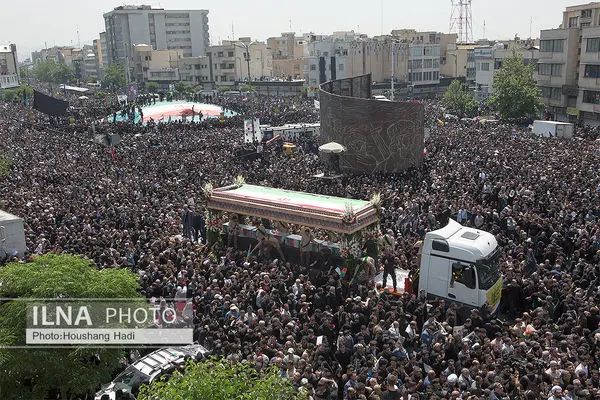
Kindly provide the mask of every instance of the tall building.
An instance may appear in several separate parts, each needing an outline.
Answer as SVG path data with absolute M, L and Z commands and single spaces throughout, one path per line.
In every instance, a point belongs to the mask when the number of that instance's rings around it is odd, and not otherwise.
M 11 44 L 9 45 L 0 45 L 0 89 L 10 88 L 19 86 L 19 70 L 16 45 Z
M 182 51 L 184 57 L 196 57 L 205 55 L 210 44 L 209 37 L 208 10 L 167 10 L 160 8 L 154 9 L 147 5 L 135 6 L 119 6 L 104 15 L 106 32 L 106 58 L 109 64 L 115 62 L 130 59 L 133 53 L 133 46 L 142 44 L 149 45 L 155 50 L 173 50 Z
M 591 3 L 567 7 L 563 14 L 561 28 L 541 31 L 539 61 L 536 76 L 537 82 L 542 92 L 542 99 L 553 118 L 558 121 L 581 122 L 589 125 L 600 126 L 600 68 L 600 2 Z

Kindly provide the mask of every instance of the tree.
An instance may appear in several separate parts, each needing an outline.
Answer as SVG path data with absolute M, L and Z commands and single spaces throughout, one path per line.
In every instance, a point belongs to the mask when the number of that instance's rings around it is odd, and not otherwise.
M 281 377 L 276 367 L 272 366 L 259 374 L 251 363 L 232 363 L 226 360 L 213 359 L 200 363 L 188 362 L 184 375 L 176 371 L 168 380 L 160 380 L 148 386 L 142 386 L 138 400 L 168 399 L 175 400 L 193 399 L 198 400 L 227 399 L 232 400 L 290 400 L 296 398 L 295 389 L 289 380 Z
M 80 347 L 75 346 L 68 348 L 45 349 L 35 348 L 0 348 L 0 399 L 45 399 L 51 393 L 60 393 L 63 399 L 92 392 L 102 383 L 109 382 L 112 378 L 112 373 L 120 367 L 119 358 L 124 355 L 121 349 L 108 348 Z M 49 254 L 35 258 L 32 262 L 23 264 L 17 263 L 9 264 L 0 269 L 0 298 L 141 298 L 137 292 L 138 285 L 135 274 L 127 270 L 108 269 L 98 270 L 91 261 L 79 256 Z M 25 346 L 26 306 L 25 301 L 11 301 L 0 304 L 0 346 Z
M 188 84 L 182 81 L 176 81 L 174 85 L 175 91 L 181 94 L 184 94 L 188 92 L 190 88 Z
M 56 63 L 52 60 L 44 60 L 36 64 L 32 72 L 33 76 L 38 80 L 42 82 L 49 83 L 53 83 L 56 72 L 55 72 L 57 68 Z
M 529 64 L 525 64 L 522 58 L 515 53 L 513 55 L 505 59 L 502 66 L 499 71 L 495 74 L 493 82 L 493 92 L 487 102 L 497 110 L 503 120 L 518 120 L 536 114 L 542 105 L 540 100 L 541 96 L 541 91 L 537 86 L 533 74 L 533 66 Z
M 156 93 L 156 92 L 158 89 L 158 83 L 156 82 L 151 81 L 146 84 L 146 88 L 149 93 Z
M 125 70 L 123 64 L 119 63 L 114 63 L 105 68 L 104 73 L 104 77 L 102 81 L 102 86 L 110 89 L 115 90 L 122 89 L 125 85 Z
M 468 116 L 470 117 L 476 115 L 478 108 L 478 103 L 472 94 L 467 89 L 464 84 L 457 80 L 453 80 L 444 94 L 443 102 L 450 112 L 461 117 Z
M 56 67 L 53 72 L 53 82 L 57 84 L 67 84 L 72 83 L 75 79 L 75 74 L 73 70 L 63 63 L 58 63 Z

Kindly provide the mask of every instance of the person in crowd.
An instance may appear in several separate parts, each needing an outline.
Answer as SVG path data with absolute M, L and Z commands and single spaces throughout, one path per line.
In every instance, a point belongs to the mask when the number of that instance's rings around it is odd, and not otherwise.
M 600 152 L 595 141 L 600 135 L 600 128 L 577 128 L 575 140 L 536 137 L 509 124 L 451 120 L 441 125 L 445 109 L 436 101 L 422 101 L 431 135 L 426 139 L 427 155 L 422 166 L 398 173 L 345 175 L 327 186 L 313 179 L 324 168 L 317 154 L 318 138 L 301 135 L 294 143 L 303 150 L 289 156 L 267 145 L 257 159 L 242 159 L 235 154 L 243 145 L 243 116 L 253 116 L 270 125 L 318 121 L 318 112 L 309 100 L 262 96 L 244 101 L 218 96 L 210 101 L 239 114 L 228 119 L 206 118 L 201 121 L 119 122 L 120 107 L 90 95 L 89 105 L 78 111 L 73 124 L 36 114 L 31 123 L 30 108 L 22 103 L 0 102 L 0 154 L 11 157 L 9 172 L 0 181 L 2 209 L 24 218 L 27 257 L 52 252 L 85 255 L 99 268 L 125 268 L 137 274 L 142 296 L 175 300 L 184 304 L 183 316 L 194 329 L 194 337 L 217 356 L 251 363 L 260 371 L 273 363 L 281 375 L 315 399 L 539 399 L 598 398 L 600 394 L 600 314 L 597 305 L 600 300 Z M 273 260 L 220 244 L 210 247 L 197 240 L 194 215 L 203 215 L 203 185 L 228 186 L 239 174 L 253 184 L 341 197 L 369 200 L 376 191 L 383 198 L 379 229 L 395 241 L 394 246 L 381 246 L 382 255 L 372 254 L 373 264 L 403 268 L 418 276 L 420 249 L 415 244 L 450 218 L 494 234 L 503 250 L 498 265 L 503 275 L 503 301 L 496 315 L 477 309 L 464 318 L 454 305 L 428 300 L 425 292 L 390 294 L 366 279 L 349 288 L 350 276 L 340 277 L 331 261 L 317 277 L 305 264 Z M 94 128 L 97 134 L 119 134 L 123 141 L 113 151 L 89 140 L 88 121 L 106 118 Z M 327 239 L 324 234 L 313 230 L 315 239 Z M 155 102 L 153 95 L 141 102 Z

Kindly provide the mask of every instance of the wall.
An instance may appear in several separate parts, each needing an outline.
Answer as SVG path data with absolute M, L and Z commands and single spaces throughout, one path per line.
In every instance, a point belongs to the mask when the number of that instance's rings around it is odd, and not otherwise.
M 421 165 L 423 161 L 424 123 L 424 108 L 421 104 L 413 102 L 393 102 L 374 100 L 363 97 L 370 94 L 370 84 L 367 94 L 364 90 L 356 92 L 364 96 L 361 98 L 338 95 L 349 87 L 361 87 L 361 83 L 371 82 L 371 75 L 364 75 L 337 82 L 330 82 L 321 86 L 320 95 L 321 129 L 320 140 L 322 144 L 334 141 L 347 147 L 347 151 L 340 159 L 342 169 L 349 172 L 362 173 L 374 173 L 379 172 L 394 173 Z

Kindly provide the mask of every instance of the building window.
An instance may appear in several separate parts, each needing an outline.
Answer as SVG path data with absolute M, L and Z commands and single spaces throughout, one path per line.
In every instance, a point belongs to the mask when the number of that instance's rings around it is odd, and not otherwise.
M 585 103 L 596 104 L 600 104 L 600 92 L 598 91 L 594 91 L 584 90 L 583 95 L 583 102 Z
M 433 59 L 426 59 L 424 60 L 423 61 L 423 66 L 425 69 L 429 69 L 433 68 Z
M 561 88 L 555 87 L 541 87 L 542 96 L 543 98 L 556 99 L 560 99 L 561 95 Z
M 538 73 L 539 75 L 550 76 L 561 76 L 562 72 L 562 65 L 558 64 L 538 64 Z
M 228 57 L 233 57 L 234 56 L 234 52 L 233 51 L 229 51 L 228 53 Z
M 570 17 L 569 20 L 569 28 L 576 27 L 578 26 L 578 17 Z
M 339 64 L 338 66 L 338 70 L 340 71 L 344 71 L 344 64 Z
M 553 40 L 541 40 L 540 43 L 540 52 L 555 52 L 562 53 L 564 50 L 564 39 L 557 39 Z
M 423 47 L 421 46 L 416 46 L 412 48 L 412 55 L 416 57 L 424 56 L 423 55 Z
M 412 69 L 422 69 L 423 67 L 423 60 L 413 60 L 412 63 Z
M 501 68 L 502 66 L 502 64 L 503 60 L 501 59 L 495 59 L 494 65 L 494 69 L 497 70 Z
M 587 23 L 581 23 L 580 26 L 582 28 L 591 26 L 591 23 L 589 22 L 585 22 Z
M 488 71 L 490 70 L 489 65 L 490 67 L 490 63 L 485 62 L 484 64 L 482 61 L 481 66 L 481 71 Z
M 312 71 L 316 71 L 316 64 L 311 64 L 310 69 Z
M 437 59 L 433 59 L 433 68 L 439 68 L 440 64 L 440 60 L 436 58 Z
M 234 65 L 235 64 L 231 63 L 229 64 L 228 65 L 229 70 L 230 69 L 234 69 Z
M 439 72 L 437 71 L 433 71 L 433 80 L 435 81 L 439 80 Z
M 589 38 L 587 39 L 586 48 L 586 52 L 600 52 L 600 38 Z
M 592 11 L 591 9 L 581 10 L 581 17 L 584 18 L 590 18 L 592 15 Z
M 591 64 L 589 65 L 585 65 L 584 76 L 586 78 L 600 78 L 600 65 L 597 65 Z
M 223 57 L 223 52 L 218 52 L 218 57 Z

